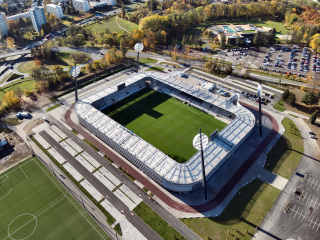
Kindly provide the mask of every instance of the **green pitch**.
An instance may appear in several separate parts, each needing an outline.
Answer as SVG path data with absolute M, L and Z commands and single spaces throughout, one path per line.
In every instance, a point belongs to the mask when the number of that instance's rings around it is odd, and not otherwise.
M 40 240 L 51 239 L 110 239 L 106 234 L 93 220 L 89 215 L 63 187 L 43 165 L 37 158 L 31 158 L 0 175 L 0 238 L 6 240 L 17 239 Z
M 182 163 L 187 161 L 197 152 L 192 145 L 192 140 L 199 131 L 200 126 L 202 131 L 209 136 L 213 131 L 217 129 L 221 130 L 227 125 L 210 115 L 190 106 L 188 106 L 180 101 L 165 94 L 160 93 L 149 88 L 146 88 L 122 100 L 103 110 L 104 113 L 154 146 L 175 160 Z

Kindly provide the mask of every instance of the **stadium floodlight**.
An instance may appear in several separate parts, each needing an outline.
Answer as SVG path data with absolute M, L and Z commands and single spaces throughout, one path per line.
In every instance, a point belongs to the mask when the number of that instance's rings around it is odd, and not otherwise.
M 143 50 L 144 46 L 142 43 L 137 43 L 136 45 L 135 43 L 134 49 L 137 53 L 137 72 L 139 72 L 139 53 Z
M 77 78 L 80 74 L 80 72 L 81 70 L 79 66 L 76 66 L 76 62 L 74 66 L 71 70 L 71 76 L 75 78 L 75 102 L 79 101 L 78 100 L 77 85 Z
M 205 169 L 203 151 L 203 147 L 204 149 L 207 145 L 209 141 L 209 140 L 208 136 L 202 133 L 201 132 L 201 128 L 199 128 L 199 134 L 196 135 L 193 140 L 193 147 L 199 151 L 201 151 L 201 155 L 202 171 L 203 182 L 204 194 L 205 201 L 207 201 L 207 191 L 206 182 Z
M 261 105 L 261 101 L 262 87 L 261 83 L 259 83 L 257 89 L 257 93 L 259 100 L 259 118 L 258 122 L 259 130 L 260 137 L 262 137 L 262 120 Z

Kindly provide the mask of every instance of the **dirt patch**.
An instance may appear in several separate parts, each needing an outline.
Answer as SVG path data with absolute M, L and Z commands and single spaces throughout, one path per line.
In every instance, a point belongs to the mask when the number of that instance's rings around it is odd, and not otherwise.
M 31 156 L 32 155 L 32 151 L 29 147 L 16 133 L 13 132 L 5 135 L 4 136 L 8 144 L 4 146 L 2 150 L 0 152 L 0 172 L 2 172 L 14 165 L 18 163 Z
M 43 94 L 37 94 L 34 96 L 30 98 L 31 97 L 22 96 L 22 99 L 21 108 L 27 111 L 31 112 L 37 109 L 43 108 L 43 107 L 48 105 L 52 103 L 49 98 L 51 97 L 51 95 L 46 93 L 41 93 Z
M 41 124 L 44 123 L 44 120 L 40 118 L 41 119 L 37 119 L 27 124 L 23 129 L 26 134 L 28 135 L 32 134 L 33 136 L 35 133 L 32 129 Z

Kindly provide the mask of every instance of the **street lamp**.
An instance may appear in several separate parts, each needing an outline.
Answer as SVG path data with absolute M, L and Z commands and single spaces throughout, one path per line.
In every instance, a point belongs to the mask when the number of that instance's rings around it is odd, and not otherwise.
M 259 123 L 258 121 L 259 131 L 260 137 L 262 137 L 262 121 L 261 106 L 261 101 L 262 87 L 261 83 L 259 83 L 257 89 L 257 93 L 259 100 Z
M 71 76 L 75 78 L 75 102 L 79 101 L 78 100 L 77 85 L 77 77 L 79 76 L 80 72 L 80 67 L 78 66 L 76 66 L 76 62 L 74 66 L 71 70 Z
M 142 43 L 137 43 L 136 45 L 135 43 L 134 49 L 137 53 L 137 72 L 139 72 L 139 53 L 143 50 L 144 46 Z
M 207 201 L 207 191 L 206 182 L 205 169 L 203 151 L 203 147 L 204 149 L 207 145 L 209 141 L 208 136 L 202 133 L 201 132 L 201 128 L 199 128 L 199 134 L 196 135 L 193 140 L 193 147 L 199 151 L 200 149 L 201 153 L 202 173 L 203 182 L 204 194 L 205 201 Z

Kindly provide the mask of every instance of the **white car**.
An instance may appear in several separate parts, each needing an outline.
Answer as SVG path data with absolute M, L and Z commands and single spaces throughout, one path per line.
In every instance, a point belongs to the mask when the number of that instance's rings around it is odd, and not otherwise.
M 315 139 L 317 138 L 313 135 L 310 135 L 310 138 Z

